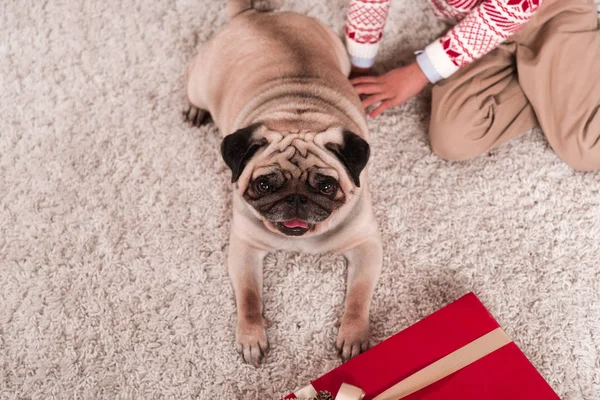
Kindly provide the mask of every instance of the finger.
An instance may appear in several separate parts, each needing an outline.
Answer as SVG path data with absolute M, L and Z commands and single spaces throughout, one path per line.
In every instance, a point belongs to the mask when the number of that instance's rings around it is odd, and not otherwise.
M 337 350 L 340 355 L 341 356 L 343 348 L 344 348 L 345 342 L 344 340 L 341 340 L 339 338 L 335 345 L 336 350 Z
M 268 354 L 268 345 L 263 345 L 259 343 L 259 349 L 261 356 L 262 359 L 266 358 Z
M 360 343 L 355 343 L 352 347 L 351 354 L 351 358 L 353 358 L 360 354 Z
M 194 126 L 199 127 L 200 127 L 202 123 L 204 120 L 206 113 L 203 111 L 198 109 L 198 110 L 194 119 Z
M 355 90 L 359 95 L 362 94 L 373 94 L 382 93 L 385 89 L 384 85 L 378 84 L 360 84 L 356 86 L 355 85 Z
M 361 353 L 366 351 L 368 348 L 368 341 L 365 341 L 361 343 L 360 347 L 360 351 Z
M 199 109 L 195 107 L 192 107 L 188 115 L 188 121 L 190 126 L 193 126 L 198 115 L 199 111 Z
M 369 114 L 370 119 L 371 118 L 375 118 L 381 114 L 392 105 L 391 102 L 392 101 L 383 101 L 380 106 L 379 106 Z
M 263 358 L 263 355 L 258 344 L 253 344 L 255 345 L 250 346 L 251 351 L 250 349 L 252 363 L 255 367 L 259 367 L 260 364 Z
M 345 362 L 349 360 L 351 355 L 352 347 L 350 344 L 345 344 L 342 350 L 342 352 L 341 356 L 343 361 Z
M 246 363 L 250 363 L 251 361 L 251 350 L 250 346 L 245 345 L 244 347 L 243 345 L 242 355 L 243 361 Z
M 262 354 L 265 356 L 266 356 L 269 350 L 269 344 L 268 340 L 264 340 L 266 341 L 259 341 L 258 345 Z
M 383 101 L 387 99 L 388 97 L 387 95 L 382 93 L 383 94 L 380 94 L 369 96 L 362 101 L 363 108 L 365 109 L 373 105 Z
M 379 77 L 373 76 L 362 76 L 360 77 L 354 78 L 349 81 L 353 84 L 351 85 L 356 85 L 366 83 L 374 83 L 378 82 Z
M 192 127 L 192 122 L 196 117 L 198 110 L 198 109 L 194 107 L 190 107 L 187 112 L 185 116 L 185 121 L 188 122 Z

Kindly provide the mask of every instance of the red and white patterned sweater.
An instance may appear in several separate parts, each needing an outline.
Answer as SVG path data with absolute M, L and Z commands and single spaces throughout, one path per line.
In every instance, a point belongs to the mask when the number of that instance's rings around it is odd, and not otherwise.
M 534 14 L 544 0 L 429 0 L 436 16 L 456 22 L 455 26 L 443 36 L 427 46 L 424 52 L 439 78 L 430 80 L 436 80 L 449 77 L 461 67 L 485 55 L 521 28 Z M 374 58 L 383 30 L 389 8 L 390 0 L 350 0 L 350 4 L 346 32 L 348 50 L 353 60 L 366 65 L 369 61 L 361 61 Z

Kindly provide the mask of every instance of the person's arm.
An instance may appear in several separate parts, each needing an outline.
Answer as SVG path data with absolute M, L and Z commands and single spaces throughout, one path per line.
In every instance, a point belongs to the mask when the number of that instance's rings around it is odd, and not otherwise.
M 353 67 L 367 69 L 373 66 L 389 11 L 390 0 L 350 0 L 346 25 L 345 29 L 346 39 L 346 45 L 351 61 Z
M 400 105 L 423 90 L 428 82 L 434 83 L 449 77 L 462 67 L 485 55 L 521 28 L 536 12 L 543 0 L 485 0 L 475 8 L 450 31 L 426 47 L 424 51 L 418 53 L 415 62 L 406 67 L 398 68 L 378 77 L 361 77 L 351 80 L 358 94 L 365 95 L 362 105 L 366 108 L 377 103 L 382 103 L 368 115 L 374 118 L 390 107 Z M 445 0 L 450 4 L 463 0 Z
M 529 21 L 544 0 L 485 0 L 475 8 L 451 30 L 425 48 L 417 57 L 417 62 L 429 79 L 433 83 L 450 76 L 460 68 L 480 58 L 495 48 L 519 30 L 523 25 Z M 450 5 L 459 0 L 447 0 Z

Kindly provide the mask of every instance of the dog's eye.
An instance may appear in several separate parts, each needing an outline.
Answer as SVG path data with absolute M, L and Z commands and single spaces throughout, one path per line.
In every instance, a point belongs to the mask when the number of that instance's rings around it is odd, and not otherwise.
M 327 181 L 319 183 L 318 187 L 320 192 L 324 194 L 329 195 L 333 193 L 336 189 L 337 188 L 335 183 L 330 181 Z
M 266 194 L 272 191 L 273 189 L 272 185 L 270 185 L 268 180 L 265 178 L 261 178 L 263 179 L 258 179 L 255 183 L 255 188 L 254 186 L 255 191 L 257 194 L 262 195 Z

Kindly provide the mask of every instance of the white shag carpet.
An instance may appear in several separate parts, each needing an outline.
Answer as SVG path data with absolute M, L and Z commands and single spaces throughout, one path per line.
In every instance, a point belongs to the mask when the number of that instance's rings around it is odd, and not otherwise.
M 334 323 L 342 311 L 346 268 L 341 257 L 276 253 L 266 260 L 264 297 L 267 316 L 275 325 L 267 331 L 273 348 L 265 365 L 258 369 L 242 364 L 234 345 L 235 312 L 233 295 L 224 265 L 230 216 L 230 175 L 219 155 L 220 138 L 213 125 L 194 130 L 181 122 L 184 68 L 207 38 L 225 23 L 224 2 L 204 0 L 4 1 L 0 9 L 0 399 L 276 399 L 337 366 Z M 600 174 L 574 172 L 556 157 L 539 131 L 534 131 L 476 160 L 459 163 L 444 162 L 431 154 L 427 139 L 429 95 L 425 94 L 371 122 L 373 154 L 371 176 L 376 211 L 384 241 L 385 263 L 372 308 L 373 345 L 470 291 L 475 291 L 562 399 L 599 399 L 600 387 Z M 445 28 L 434 19 L 425 0 L 394 0 L 380 55 L 388 66 L 401 65 Z M 284 8 L 317 17 L 342 32 L 348 1 L 289 0 Z

